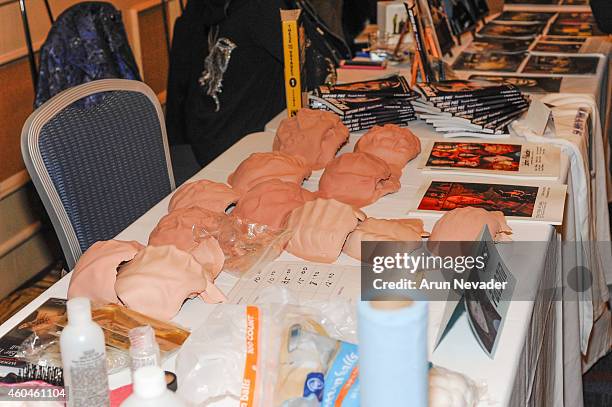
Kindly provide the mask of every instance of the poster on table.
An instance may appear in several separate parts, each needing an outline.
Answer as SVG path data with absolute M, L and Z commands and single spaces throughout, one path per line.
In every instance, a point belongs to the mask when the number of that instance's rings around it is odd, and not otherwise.
M 567 186 L 559 184 L 521 185 L 514 184 L 467 182 L 433 180 L 424 183 L 418 191 L 416 208 L 409 212 L 414 213 L 432 213 L 441 215 L 445 212 L 458 208 L 471 206 L 485 209 L 489 211 L 501 211 L 510 220 L 529 222 L 542 222 L 557 225 L 562 224 L 565 199 Z
M 551 180 L 558 180 L 560 172 L 560 148 L 547 144 L 534 144 L 496 143 L 471 140 L 462 140 L 460 141 L 428 141 L 424 143 L 422 158 L 419 168 L 428 173 L 444 173 L 506 177 L 521 177 Z
M 598 55 L 565 56 L 543 55 L 530 55 L 522 73 L 539 74 L 587 75 L 596 75 L 600 62 L 603 59 Z

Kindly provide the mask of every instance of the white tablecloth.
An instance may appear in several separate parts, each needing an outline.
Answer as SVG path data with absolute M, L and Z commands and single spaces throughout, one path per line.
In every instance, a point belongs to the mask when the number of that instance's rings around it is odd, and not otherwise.
M 509 405 L 524 406 L 532 396 L 531 383 L 550 375 L 550 370 L 542 366 L 542 355 L 547 355 L 546 363 L 556 360 L 545 350 L 555 346 L 554 315 L 550 313 L 551 302 L 539 298 L 535 303 L 536 314 L 533 301 L 514 301 L 510 306 L 495 358 L 491 359 L 481 350 L 468 326 L 466 319 L 462 317 L 430 358 L 433 363 L 464 373 L 478 382 L 486 384 L 492 405 Z M 244 138 L 212 163 L 197 174 L 194 179 L 209 179 L 217 181 L 225 181 L 229 173 L 252 152 L 271 150 L 273 133 L 255 133 Z M 368 215 L 383 217 L 405 217 L 415 197 L 415 193 L 423 179 L 413 160 L 406 168 L 402 177 L 402 188 L 398 193 L 385 197 L 365 210 Z M 538 264 L 521 264 L 521 255 L 507 259 L 512 270 L 525 270 L 520 282 L 533 290 L 546 279 L 554 278 L 558 274 L 547 272 L 547 267 L 555 269 L 555 255 L 547 260 L 544 252 Z M 168 196 L 116 237 L 123 240 L 136 240 L 146 244 L 148 235 L 158 221 L 167 211 Z M 0 335 L 4 334 L 49 297 L 65 297 L 70 276 L 69 274 L 0 327 Z M 213 307 L 196 298 L 187 302 L 174 321 L 191 329 L 201 326 Z M 514 230 L 514 240 L 549 241 L 556 239 L 556 232 L 550 225 L 509 222 Z M 431 345 L 436 336 L 444 306 L 443 302 L 431 303 L 429 336 Z M 110 387 L 115 388 L 129 382 L 129 372 L 121 372 L 110 377 Z M 227 293 L 237 279 L 223 273 L 215 283 Z M 415 123 L 412 129 L 420 137 L 429 137 L 435 135 L 427 125 Z M 319 170 L 304 185 L 310 189 L 316 189 Z M 427 215 L 424 220 L 428 230 L 432 227 L 436 217 Z M 351 141 L 342 151 L 351 151 L 357 136 L 351 135 Z M 550 386 L 545 393 L 548 399 L 552 399 L 554 387 Z M 166 362 L 164 368 L 174 370 L 174 359 Z M 342 255 L 338 262 L 353 262 L 354 260 Z M 278 260 L 294 259 L 291 255 L 284 253 Z M 567 173 L 567 161 L 564 157 L 562 168 Z M 543 331 L 554 333 L 543 337 Z

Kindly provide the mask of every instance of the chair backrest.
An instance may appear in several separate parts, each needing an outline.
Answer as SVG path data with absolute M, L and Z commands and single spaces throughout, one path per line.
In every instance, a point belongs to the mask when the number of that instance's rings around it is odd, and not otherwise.
M 172 191 L 175 186 L 162 110 L 154 92 L 142 82 L 118 79 L 107 79 L 91 82 L 66 90 L 46 102 L 27 119 L 21 135 L 22 154 L 26 167 L 50 217 L 61 244 L 68 266 L 72 268 L 82 253 L 96 241 L 111 239 Z M 86 107 L 78 101 L 95 94 L 104 96 L 96 105 Z

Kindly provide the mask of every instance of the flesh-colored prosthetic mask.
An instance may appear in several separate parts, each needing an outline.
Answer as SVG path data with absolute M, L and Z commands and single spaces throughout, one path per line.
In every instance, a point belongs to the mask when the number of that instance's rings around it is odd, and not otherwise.
M 353 207 L 335 200 L 319 198 L 313 201 L 309 201 L 292 212 L 288 221 L 287 228 L 293 231 L 293 235 L 286 248 L 289 253 L 306 260 L 317 262 L 330 263 L 335 261 L 339 255 L 349 233 L 353 231 L 357 225 L 359 219 L 365 219 L 365 215 L 360 211 L 355 211 Z
M 232 204 L 238 201 L 240 195 L 227 184 L 220 183 L 207 180 L 202 180 L 191 182 L 180 187 L 172 197 L 168 207 L 169 212 L 182 208 L 198 207 L 216 212 L 224 212 Z
M 349 130 L 342 122 L 339 116 L 333 113 L 320 110 L 314 110 L 303 108 L 298 111 L 296 116 L 282 120 L 278 128 L 273 145 L 273 150 L 283 152 L 293 156 L 301 157 L 312 170 L 322 169 L 334 158 L 336 153 L 349 138 Z
M 191 253 L 200 264 L 210 269 L 213 277 L 217 276 L 222 269 L 224 261 L 224 256 L 220 246 L 216 239 L 212 236 L 218 233 L 224 219 L 227 215 L 196 207 L 174 210 L 162 218 L 150 235 L 148 243 L 151 246 L 173 245 L 181 250 Z
M 252 222 L 267 225 L 274 229 L 278 229 L 284 226 L 291 211 L 307 202 L 316 198 L 315 194 L 305 189 L 294 183 L 286 182 L 276 179 L 271 179 L 258 184 L 245 193 L 238 203 L 232 214 L 232 215 L 248 222 Z
M 350 233 L 343 248 L 343 252 L 357 260 L 361 260 L 361 241 L 408 241 L 421 242 L 421 236 L 424 232 L 423 223 L 421 219 L 384 219 L 368 218 L 360 223 L 354 231 Z
M 247 191 L 259 183 L 271 179 L 276 179 L 301 185 L 304 179 L 310 177 L 311 171 L 301 158 L 291 156 L 282 152 L 274 151 L 275 152 L 254 153 L 244 160 L 228 178 L 228 183 L 232 186 L 234 190 L 243 193 Z
M 510 239 L 508 235 L 512 233 L 512 230 L 507 224 L 503 213 L 499 211 L 488 211 L 482 208 L 468 207 L 462 207 L 447 212 L 435 223 L 428 241 L 473 241 L 477 239 L 485 224 L 487 225 L 491 236 L 497 241 L 506 240 Z
M 167 246 L 149 246 L 139 252 L 133 260 L 122 267 L 118 275 L 115 285 L 115 290 L 120 301 L 129 308 L 149 316 L 163 320 L 168 320 L 174 317 L 179 311 L 185 299 L 200 295 L 206 302 L 221 302 L 226 298 L 221 291 L 213 284 L 211 276 L 205 272 L 199 262 L 190 254 L 171 245 Z
M 420 153 L 421 148 L 419 139 L 409 130 L 394 124 L 386 124 L 383 126 L 375 126 L 360 138 L 355 147 L 354 152 L 367 152 L 380 158 L 386 162 L 391 168 L 401 171 L 406 164 Z
M 109 240 L 96 242 L 81 256 L 76 264 L 71 276 L 68 292 L 68 299 L 79 297 L 85 297 L 98 304 L 119 303 L 114 288 L 117 275 L 117 270 L 121 263 L 131 261 L 144 246 L 135 241 L 127 241 Z
M 399 190 L 400 184 L 397 174 L 393 174 L 390 168 L 382 159 L 368 153 L 358 152 L 356 153 L 345 153 L 331 161 L 326 168 L 319 182 L 319 196 L 325 198 L 332 198 L 355 207 L 362 207 L 374 203 L 382 196 Z

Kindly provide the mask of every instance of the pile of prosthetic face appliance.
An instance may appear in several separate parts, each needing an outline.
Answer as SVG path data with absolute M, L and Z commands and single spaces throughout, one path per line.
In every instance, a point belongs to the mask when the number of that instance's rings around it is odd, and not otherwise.
M 137 242 L 126 242 L 114 240 L 97 242 L 84 253 L 77 264 L 70 283 L 68 297 L 85 296 L 98 303 L 119 303 L 159 319 L 169 319 L 176 315 L 185 299 L 198 296 L 208 302 L 221 302 L 226 297 L 213 283 L 221 271 L 243 273 L 260 259 L 272 260 L 284 250 L 305 260 L 330 263 L 335 261 L 342 252 L 357 259 L 361 258 L 361 241 L 420 241 L 425 234 L 422 221 L 414 219 L 368 219 L 360 209 L 375 202 L 382 196 L 399 191 L 402 168 L 420 153 L 420 140 L 407 129 L 395 125 L 375 126 L 360 138 L 353 151 L 336 156 L 340 148 L 347 142 L 349 132 L 333 113 L 303 109 L 294 117 L 283 120 L 277 132 L 272 151 L 252 154 L 238 165 L 225 184 L 208 180 L 191 182 L 179 188 L 170 201 L 167 213 L 151 232 L 146 247 Z M 473 208 L 463 208 L 446 213 L 433 228 L 430 240 L 474 240 L 486 223 L 495 239 L 500 239 L 510 232 L 502 214 Z M 302 183 L 313 171 L 323 169 L 318 191 L 312 192 L 303 188 Z

